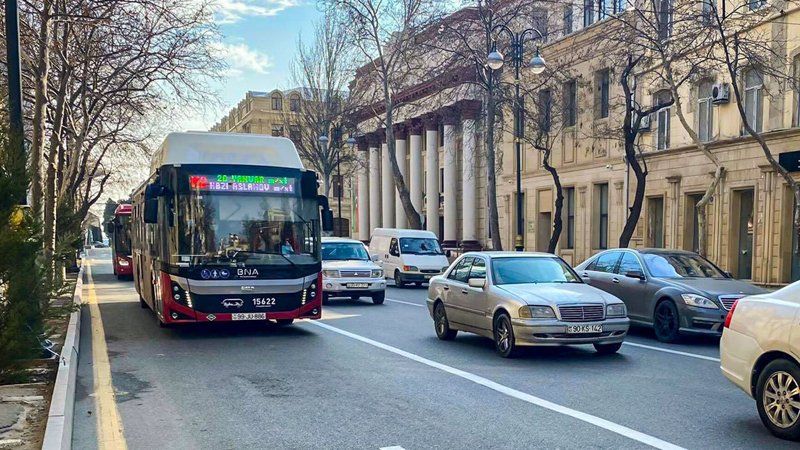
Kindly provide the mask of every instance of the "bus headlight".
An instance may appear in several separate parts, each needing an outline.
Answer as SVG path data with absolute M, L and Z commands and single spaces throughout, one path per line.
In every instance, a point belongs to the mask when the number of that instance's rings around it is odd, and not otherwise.
M 193 303 L 190 295 L 188 291 L 184 290 L 179 284 L 174 281 L 171 282 L 172 297 L 175 302 L 179 304 L 193 308 Z

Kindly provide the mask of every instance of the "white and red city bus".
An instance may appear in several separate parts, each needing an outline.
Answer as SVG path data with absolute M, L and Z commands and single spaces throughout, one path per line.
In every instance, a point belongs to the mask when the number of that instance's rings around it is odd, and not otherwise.
M 280 324 L 289 324 L 295 319 L 319 319 L 321 315 L 321 231 L 333 230 L 333 217 L 326 197 L 317 195 L 317 174 L 305 169 L 291 140 L 284 138 L 247 134 L 190 132 L 169 134 L 151 160 L 150 176 L 133 194 L 132 238 L 134 279 L 142 307 L 150 307 L 157 314 L 159 326 L 177 323 L 275 319 Z
M 119 279 L 132 277 L 133 272 L 132 267 L 131 250 L 130 221 L 132 209 L 132 205 L 128 204 L 119 204 L 107 226 L 106 230 L 112 252 L 113 273 Z

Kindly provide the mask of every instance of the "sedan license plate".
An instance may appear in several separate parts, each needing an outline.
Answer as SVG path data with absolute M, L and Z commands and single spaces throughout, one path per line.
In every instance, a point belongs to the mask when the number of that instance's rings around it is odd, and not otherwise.
M 232 321 L 255 320 L 266 320 L 266 313 L 232 313 Z
M 347 283 L 346 286 L 348 288 L 366 288 L 370 285 L 367 283 Z
M 602 325 L 567 325 L 567 333 L 602 333 L 603 329 Z

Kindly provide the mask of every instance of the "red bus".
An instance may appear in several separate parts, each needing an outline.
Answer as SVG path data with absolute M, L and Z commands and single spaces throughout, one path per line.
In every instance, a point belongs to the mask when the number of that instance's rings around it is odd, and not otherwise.
M 275 321 L 283 326 L 297 319 L 319 319 L 321 315 L 321 231 L 333 230 L 333 217 L 326 197 L 318 195 L 318 179 L 315 173 L 304 168 L 292 141 L 285 138 L 247 134 L 191 132 L 169 134 L 152 158 L 149 178 L 132 193 L 133 210 L 132 227 L 134 283 L 142 306 L 155 312 L 160 327 L 180 323 L 234 321 Z
M 132 210 L 132 204 L 119 204 L 114 212 L 113 217 L 107 225 L 107 232 L 112 253 L 113 274 L 119 279 L 127 278 L 131 279 L 133 274 L 131 254 L 131 225 L 130 221 Z

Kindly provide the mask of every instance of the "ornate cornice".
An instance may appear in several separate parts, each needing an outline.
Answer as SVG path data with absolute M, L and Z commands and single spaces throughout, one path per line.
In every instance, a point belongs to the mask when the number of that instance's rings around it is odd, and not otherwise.
M 393 131 L 395 140 L 407 140 L 407 126 L 403 123 L 397 123 L 392 126 Z

